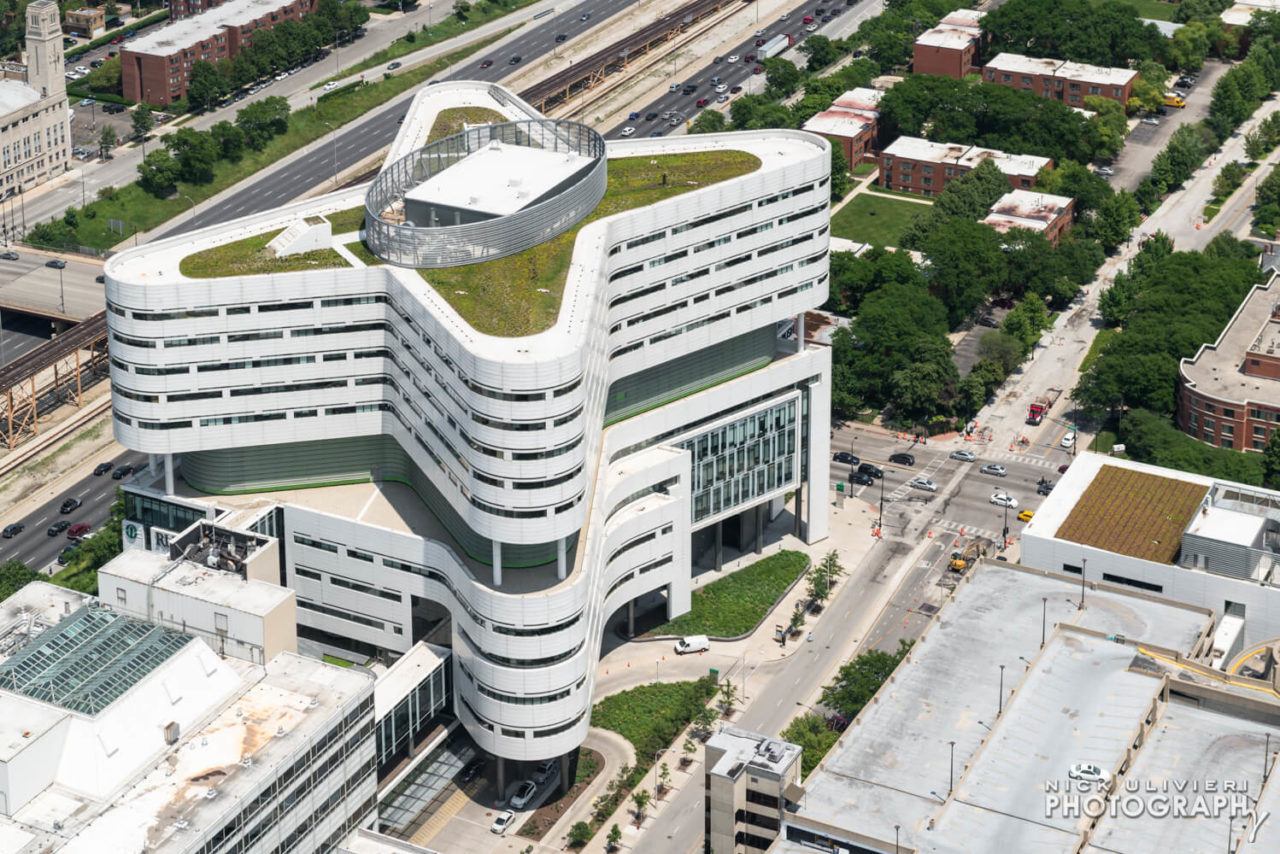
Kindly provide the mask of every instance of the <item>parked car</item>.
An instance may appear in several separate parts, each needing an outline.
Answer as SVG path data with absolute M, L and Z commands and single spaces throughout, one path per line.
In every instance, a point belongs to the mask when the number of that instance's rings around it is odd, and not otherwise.
M 56 559 L 57 564 L 60 566 L 66 566 L 69 561 L 71 556 L 76 550 L 76 546 L 72 545 L 63 548 L 59 553 Z
M 134 472 L 135 467 L 129 464 L 126 464 L 119 466 L 112 472 L 112 480 L 121 480 L 130 475 Z
M 1029 509 L 1024 509 L 1018 513 L 1017 518 L 1020 521 L 1025 523 L 1031 521 L 1034 516 L 1034 511 Z
M 1106 166 L 1098 166 L 1095 171 L 1099 175 L 1105 177 L 1111 177 L 1115 175 L 1115 171 L 1113 168 Z
M 915 462 L 915 458 L 912 454 L 904 452 L 897 452 L 890 455 L 889 462 L 901 465 L 910 466 L 914 466 Z
M 64 500 L 60 506 L 60 513 L 65 515 L 75 511 L 77 509 L 82 506 L 82 502 L 79 498 L 71 497 Z
M 989 463 L 981 466 L 980 473 L 1000 477 L 1007 477 L 1007 468 L 999 464 Z
M 938 488 L 937 483 L 928 478 L 921 476 L 917 476 L 907 483 L 912 488 L 918 489 L 930 492 L 936 492 Z
M 1058 467 L 1058 474 L 1065 474 L 1068 469 L 1070 465 L 1068 462 L 1067 464 L 1063 464 Z
M 759 75 L 764 73 L 764 69 L 762 65 L 755 65 L 752 70 L 753 75 Z
M 8 539 L 15 537 L 25 529 L 25 525 L 18 523 L 13 523 L 4 527 L 2 534 L 3 538 Z
M 978 325 L 989 328 L 998 328 L 999 323 L 992 314 L 983 314 L 977 321 Z
M 512 809 L 517 810 L 524 809 L 532 800 L 537 790 L 536 785 L 530 780 L 525 780 L 518 785 L 517 789 L 510 802 Z
M 57 520 L 47 528 L 47 536 L 52 537 L 56 536 L 66 530 L 70 527 L 70 522 L 66 520 Z
M 874 478 L 860 471 L 855 470 L 850 473 L 849 479 L 851 483 L 862 485 L 872 485 L 876 482 Z
M 833 456 L 833 461 L 846 464 L 853 466 L 856 466 L 860 464 L 860 459 L 852 453 L 845 451 L 838 451 Z
M 674 651 L 680 655 L 691 653 L 708 651 L 710 647 L 710 642 L 708 636 L 704 635 L 697 635 L 680 638 L 674 645 Z
M 536 785 L 542 785 L 553 778 L 557 771 L 558 761 L 554 759 L 548 759 L 541 762 L 536 768 L 533 775 L 533 779 Z
M 976 455 L 974 452 L 966 450 L 955 450 L 948 455 L 950 459 L 966 462 L 974 462 L 976 459 Z
M 1093 763 L 1075 763 L 1069 769 L 1068 776 L 1072 779 L 1101 784 L 1109 783 L 1111 777 L 1110 773 Z
M 0 253 L 0 260 L 19 260 L 20 256 L 16 251 L 9 250 Z
M 739 85 L 735 85 L 730 88 L 730 94 L 738 94 L 743 91 L 743 87 Z
M 1017 499 L 1005 492 L 995 492 L 990 498 L 990 503 L 997 506 L 1006 507 L 1010 509 L 1015 509 L 1018 505 Z
M 1142 124 L 1151 125 L 1159 125 L 1160 121 L 1159 118 L 1152 116 L 1144 117 L 1140 120 Z
M 1073 448 L 1076 441 L 1076 433 L 1073 431 L 1064 435 L 1060 441 L 1060 447 L 1064 449 L 1069 449 Z
M 490 828 L 491 832 L 495 834 L 502 835 L 507 831 L 513 822 L 516 814 L 511 810 L 505 810 L 496 816 Z
M 882 469 L 870 463 L 863 462 L 858 467 L 857 471 L 870 477 L 876 479 L 883 478 L 884 473 Z
M 94 468 L 93 473 L 94 476 L 100 476 L 112 470 L 114 464 L 111 462 L 104 462 L 99 464 Z
M 105 64 L 105 60 L 99 59 L 95 59 L 90 62 L 90 69 L 96 69 L 101 67 Z
M 46 262 L 45 266 L 49 268 L 60 269 L 64 269 L 66 266 L 66 262 L 60 259 L 52 259 Z
M 91 526 L 87 523 L 74 523 L 67 531 L 67 538 L 70 540 L 78 540 L 87 536 L 91 530 Z

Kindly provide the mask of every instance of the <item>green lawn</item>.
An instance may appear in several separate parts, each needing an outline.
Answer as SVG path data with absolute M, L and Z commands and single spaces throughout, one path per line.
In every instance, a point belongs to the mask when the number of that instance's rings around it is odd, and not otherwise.
M 422 30 L 409 33 L 360 62 L 345 68 L 339 73 L 313 85 L 311 89 L 319 88 L 329 81 L 342 79 L 365 70 L 379 66 L 427 47 L 447 40 L 536 2 L 536 0 L 508 0 L 508 8 L 502 8 L 492 2 L 479 9 L 474 9 L 465 22 L 452 15 L 436 21 L 429 29 L 424 25 Z M 374 7 L 371 11 L 382 12 L 380 8 Z
M 177 193 L 170 198 L 158 199 L 146 192 L 135 182 L 117 189 L 114 198 L 94 201 L 83 210 L 76 233 L 78 243 L 100 249 L 108 249 L 135 233 L 154 229 L 180 213 L 249 177 L 293 152 L 331 132 L 332 128 L 347 124 L 405 91 L 414 88 L 443 69 L 460 61 L 504 36 L 504 32 L 440 58 L 434 62 L 393 78 L 340 93 L 290 115 L 288 131 L 272 140 L 260 151 L 249 151 L 239 162 L 219 161 L 214 165 L 214 180 L 207 184 L 179 183 Z M 111 232 L 108 222 L 112 218 L 126 223 L 126 234 Z
M 1081 362 L 1080 368 L 1081 374 L 1089 369 L 1107 344 L 1120 331 L 1112 327 L 1105 327 L 1098 331 L 1088 351 Z
M 528 336 L 549 328 L 556 319 L 577 233 L 583 226 L 607 216 L 656 203 L 664 199 L 753 172 L 761 166 L 758 157 L 742 151 L 713 151 L 609 160 L 607 191 L 596 209 L 574 227 L 555 238 L 506 258 L 464 266 L 419 271 L 423 278 L 478 332 L 503 337 Z
M 228 276 L 292 272 L 304 270 L 349 267 L 349 263 L 333 249 L 322 249 L 278 258 L 265 248 L 283 229 L 253 236 L 186 256 L 180 261 L 179 270 L 183 275 L 192 278 L 218 278 Z
M 1205 222 L 1209 222 L 1221 211 L 1221 204 L 1209 204 L 1204 207 L 1203 214 Z
M 651 767 L 655 752 L 666 749 L 695 716 L 717 693 L 717 684 L 709 675 L 694 681 L 646 684 L 607 697 L 594 705 L 590 724 L 617 732 L 633 744 L 636 754 L 635 771 L 642 775 L 644 769 Z
M 344 247 L 367 266 L 379 266 L 383 264 L 383 260 L 378 257 L 369 249 L 363 240 L 344 244 Z
M 787 588 L 809 565 L 808 556 L 796 551 L 781 551 L 693 591 L 691 611 L 651 630 L 647 635 L 709 635 L 715 637 L 734 637 L 751 631 L 774 605 Z
M 355 207 L 336 212 L 324 217 L 330 222 L 333 236 L 361 230 L 364 225 L 365 206 L 362 204 Z
M 864 177 L 877 170 L 878 167 L 874 164 L 864 162 L 860 162 L 852 168 L 851 173 L 854 177 Z
M 904 231 L 916 217 L 927 209 L 923 206 L 909 202 L 861 193 L 847 204 L 832 218 L 831 231 L 833 235 L 862 243 L 867 243 L 878 246 L 897 246 Z
M 346 668 L 353 666 L 354 662 L 325 653 L 321 656 L 324 662 L 333 665 Z
M 427 144 L 463 131 L 465 125 L 492 124 L 508 121 L 507 117 L 491 109 L 471 106 L 450 108 L 440 111 L 426 139 Z

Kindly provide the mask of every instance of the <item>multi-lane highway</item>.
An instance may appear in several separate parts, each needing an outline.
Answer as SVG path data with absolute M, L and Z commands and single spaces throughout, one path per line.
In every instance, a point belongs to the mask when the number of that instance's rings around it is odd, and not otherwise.
M 163 236 L 171 236 L 276 207 L 364 159 L 392 142 L 407 107 L 405 98 L 378 112 L 369 114 L 338 134 L 323 157 L 300 158 L 285 168 L 265 175 L 258 181 L 248 182 L 237 192 L 166 232 Z M 465 65 L 444 79 L 457 79 L 498 81 L 511 74 L 514 69 L 552 51 L 560 34 L 575 38 L 632 5 L 637 0 L 584 0 L 561 14 L 536 21 L 521 35 L 504 45 L 500 53 L 485 51 L 474 54 Z M 522 58 L 516 66 L 509 63 L 514 55 Z M 493 62 L 488 68 L 480 67 L 487 61 Z
M 25 529 L 12 538 L 0 539 L 0 564 L 16 558 L 36 570 L 41 570 L 53 563 L 62 549 L 70 544 L 64 531 L 50 537 L 47 532 L 50 525 L 63 519 L 72 524 L 88 523 L 94 531 L 107 520 L 116 489 L 122 481 L 112 479 L 110 472 L 99 476 L 89 475 L 60 491 L 35 510 L 23 516 L 14 516 L 10 511 L 0 515 L 0 528 L 15 523 L 25 524 Z M 146 465 L 147 455 L 135 452 L 127 452 L 114 457 L 105 454 L 94 463 L 111 462 L 117 467 L 124 464 L 136 466 Z M 69 514 L 60 514 L 60 506 L 67 498 L 76 498 L 82 502 L 81 506 Z

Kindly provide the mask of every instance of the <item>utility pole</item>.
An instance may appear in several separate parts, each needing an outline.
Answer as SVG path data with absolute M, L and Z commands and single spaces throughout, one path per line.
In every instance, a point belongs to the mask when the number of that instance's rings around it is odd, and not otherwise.
M 1042 597 L 1042 635 L 1040 644 L 1040 648 L 1043 649 L 1046 642 L 1047 618 L 1047 601 L 1048 597 Z
M 1082 558 L 1081 573 L 1081 583 L 1080 600 L 1078 610 L 1083 610 L 1085 603 L 1086 584 L 1087 558 Z
M 1000 675 L 999 678 L 999 694 L 998 717 L 1002 715 L 1003 707 L 1003 680 L 1005 668 L 1006 665 L 1000 663 L 999 668 Z

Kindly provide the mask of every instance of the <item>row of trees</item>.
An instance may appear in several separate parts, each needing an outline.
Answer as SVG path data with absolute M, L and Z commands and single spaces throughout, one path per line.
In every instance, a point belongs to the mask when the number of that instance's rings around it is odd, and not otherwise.
M 369 11 L 356 0 L 320 0 L 315 12 L 298 21 L 286 20 L 271 28 L 256 31 L 249 46 L 233 58 L 221 60 L 216 64 L 201 60 L 193 64 L 188 85 L 187 101 L 192 110 L 201 111 L 214 106 L 229 93 L 286 69 L 296 67 L 342 36 L 349 35 L 369 19 Z
M 1124 141 L 1124 116 L 1119 106 L 1100 98 L 1089 99 L 1088 106 L 1098 114 L 1091 119 L 1056 100 L 971 78 L 961 80 L 933 75 L 911 75 L 886 92 L 880 104 L 880 130 L 883 139 L 893 139 L 900 135 L 917 136 L 941 142 L 978 145 L 1015 153 L 1045 156 L 1057 161 L 1072 160 L 1083 163 L 1116 155 Z
M 145 191 L 158 198 L 166 198 L 174 192 L 179 181 L 191 184 L 203 184 L 213 182 L 217 161 L 239 161 L 247 149 L 260 152 L 273 137 L 287 132 L 290 112 L 286 99 L 274 96 L 250 104 L 238 111 L 234 122 L 224 120 L 216 123 L 207 131 L 197 131 L 186 126 L 163 138 L 163 149 L 149 153 L 138 166 L 139 184 Z
M 1165 39 L 1156 27 L 1142 22 L 1135 8 L 1123 2 L 1097 3 L 1090 0 L 1010 0 L 985 15 L 981 24 L 986 41 L 986 54 L 991 55 L 1001 52 L 1026 53 L 1029 46 L 1034 46 L 1035 55 L 1112 67 L 1126 67 L 1141 60 L 1161 60 L 1166 52 Z

